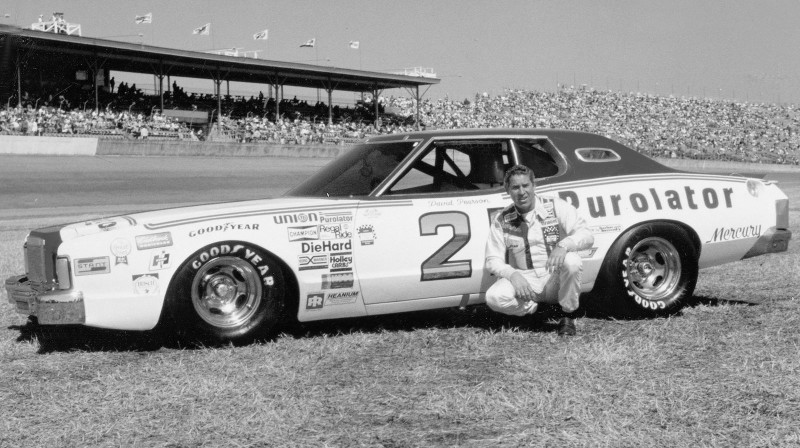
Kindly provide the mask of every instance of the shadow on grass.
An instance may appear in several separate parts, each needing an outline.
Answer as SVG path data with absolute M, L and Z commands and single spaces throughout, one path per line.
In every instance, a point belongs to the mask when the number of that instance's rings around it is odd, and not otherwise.
M 274 332 L 275 336 L 242 342 L 234 345 L 244 345 L 252 343 L 268 343 L 278 336 L 297 338 L 311 338 L 323 336 L 335 336 L 358 333 L 406 332 L 424 329 L 473 328 L 491 332 L 511 330 L 541 333 L 557 331 L 558 306 L 542 304 L 538 312 L 530 316 L 519 317 L 503 315 L 492 311 L 484 305 L 471 306 L 465 309 L 454 308 L 342 319 L 307 323 L 291 322 L 285 323 Z M 156 331 L 138 332 L 98 329 L 80 326 L 43 326 L 29 321 L 26 325 L 9 327 L 20 332 L 17 341 L 39 342 L 39 353 L 79 351 L 128 351 L 149 352 L 164 349 L 197 349 L 226 346 L 231 344 L 201 342 L 178 338 L 173 335 Z M 681 309 L 666 315 L 656 316 L 637 313 L 626 315 L 608 312 L 602 303 L 584 300 L 578 315 L 586 318 L 606 320 L 643 320 L 681 315 Z M 684 309 L 700 306 L 720 306 L 735 304 L 758 305 L 752 302 L 725 300 L 703 296 L 695 296 L 685 304 Z
M 252 343 L 267 343 L 279 336 L 297 338 L 310 338 L 322 336 L 335 336 L 353 333 L 403 332 L 434 328 L 473 328 L 489 331 L 513 330 L 535 332 L 556 332 L 558 313 L 555 308 L 545 305 L 541 311 L 529 316 L 522 317 L 508 316 L 493 312 L 484 305 L 476 305 L 463 310 L 455 308 L 413 312 L 389 315 L 349 318 L 307 323 L 289 322 L 282 324 L 271 337 L 241 342 L 232 345 L 246 345 Z M 8 327 L 20 332 L 17 342 L 38 342 L 40 354 L 75 351 L 130 351 L 149 352 L 164 349 L 197 349 L 226 346 L 231 343 L 213 343 L 206 341 L 194 341 L 157 331 L 138 332 L 100 329 L 81 326 L 53 326 L 39 325 L 33 320 L 24 325 Z

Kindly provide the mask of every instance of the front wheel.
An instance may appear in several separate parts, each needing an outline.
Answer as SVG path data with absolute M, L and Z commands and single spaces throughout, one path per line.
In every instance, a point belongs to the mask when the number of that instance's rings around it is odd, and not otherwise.
M 634 227 L 623 234 L 611 247 L 601 270 L 596 291 L 607 298 L 613 308 L 614 314 L 626 316 L 641 314 L 661 314 L 677 310 L 687 300 L 692 296 L 698 276 L 698 253 L 696 247 L 685 230 L 675 225 L 660 223 L 651 223 Z
M 210 245 L 194 253 L 179 269 L 168 291 L 165 305 L 172 324 L 180 334 L 218 342 L 234 342 L 247 341 L 266 334 L 278 324 L 284 300 L 284 281 L 279 264 L 269 254 L 255 246 L 244 242 L 230 241 Z

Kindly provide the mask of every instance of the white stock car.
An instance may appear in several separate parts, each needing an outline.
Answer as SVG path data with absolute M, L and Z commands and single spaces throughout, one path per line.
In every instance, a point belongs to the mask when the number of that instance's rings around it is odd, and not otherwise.
M 484 269 L 484 253 L 491 215 L 511 202 L 502 185 L 504 170 L 515 163 L 530 166 L 537 175 L 537 194 L 560 196 L 582 211 L 595 235 L 594 247 L 579 253 L 584 260 L 582 291 L 611 298 L 618 309 L 655 313 L 674 310 L 693 293 L 699 269 L 768 253 L 786 251 L 791 234 L 788 228 L 788 197 L 773 183 L 744 177 L 689 173 L 671 169 L 603 136 L 571 131 L 501 129 L 493 130 L 438 131 L 379 136 L 357 145 L 281 198 L 209 205 L 148 212 L 31 231 L 24 247 L 26 274 L 5 280 L 9 301 L 21 312 L 46 325 L 73 324 L 124 330 L 150 330 L 158 325 L 169 331 L 223 341 L 247 339 L 273 331 L 283 319 L 295 316 L 300 322 L 480 304 L 493 279 Z

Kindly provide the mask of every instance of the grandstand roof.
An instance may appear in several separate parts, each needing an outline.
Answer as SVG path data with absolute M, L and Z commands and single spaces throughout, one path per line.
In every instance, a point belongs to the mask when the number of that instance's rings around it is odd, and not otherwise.
M 358 92 L 399 88 L 416 88 L 440 83 L 440 79 L 431 77 L 421 77 L 340 68 L 308 64 L 239 57 L 129 43 L 100 38 L 50 33 L 5 25 L 0 25 L 0 37 L 6 34 L 6 42 L 20 51 L 31 50 L 30 56 L 50 64 L 74 66 L 78 69 L 89 68 L 90 61 L 97 61 L 98 66 L 106 70 L 206 79 L 213 79 L 271 85 L 282 85 Z

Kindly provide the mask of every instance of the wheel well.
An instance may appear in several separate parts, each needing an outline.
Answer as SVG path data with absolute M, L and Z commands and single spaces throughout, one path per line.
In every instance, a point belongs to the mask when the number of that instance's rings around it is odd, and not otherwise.
M 621 239 L 624 234 L 635 227 L 651 224 L 666 224 L 673 225 L 680 228 L 685 231 L 690 238 L 699 258 L 702 246 L 700 239 L 695 230 L 683 222 L 670 220 L 652 220 L 638 223 L 632 225 L 620 232 L 616 239 L 612 243 L 609 247 L 609 249 L 617 243 Z M 609 250 L 605 254 L 601 268 L 609 262 L 608 258 L 611 251 Z
M 240 241 L 255 247 L 263 251 L 275 260 L 281 269 L 285 283 L 284 303 L 285 307 L 284 311 L 287 311 L 287 316 L 296 320 L 297 311 L 299 306 L 299 288 L 298 281 L 294 273 L 287 263 L 280 257 L 259 245 L 246 241 Z M 198 252 L 210 246 L 217 244 L 234 241 L 223 240 L 206 244 L 191 252 L 191 255 L 179 263 L 182 264 L 189 260 Z M 178 269 L 176 269 L 169 281 L 165 295 L 165 301 L 177 279 L 177 273 Z M 162 305 L 162 309 L 159 324 L 163 320 L 166 307 Z

